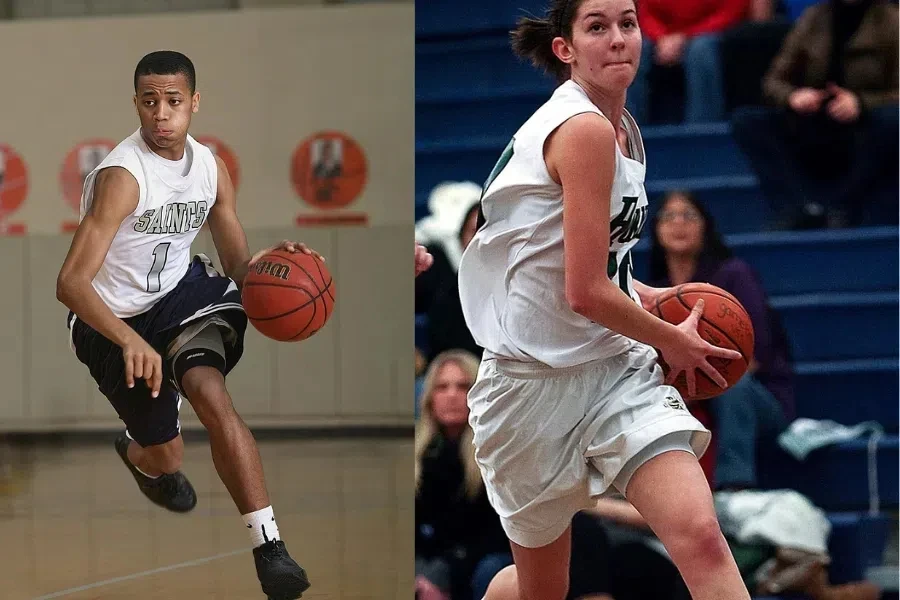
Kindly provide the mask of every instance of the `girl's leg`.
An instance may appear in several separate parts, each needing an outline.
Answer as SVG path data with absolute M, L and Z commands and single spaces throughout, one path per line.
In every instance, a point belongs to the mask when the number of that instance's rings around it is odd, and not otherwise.
M 499 572 L 488 588 L 485 600 L 565 600 L 568 590 L 569 565 L 571 546 L 571 526 L 559 538 L 545 546 L 537 548 L 527 548 L 511 542 L 515 566 L 508 567 Z
M 749 600 L 750 597 L 719 526 L 709 485 L 695 456 L 685 451 L 669 451 L 652 458 L 637 469 L 627 484 L 625 495 L 647 521 L 649 525 L 665 546 L 682 576 L 694 600 Z

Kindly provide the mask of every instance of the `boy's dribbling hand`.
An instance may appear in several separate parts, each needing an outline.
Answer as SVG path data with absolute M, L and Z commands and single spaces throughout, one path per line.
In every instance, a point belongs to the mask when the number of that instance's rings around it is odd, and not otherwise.
M 125 377 L 128 388 L 133 388 L 136 379 L 145 379 L 151 391 L 151 395 L 154 399 L 159 395 L 163 376 L 161 356 L 141 337 L 136 334 L 122 347 L 125 366 Z
M 290 253 L 302 253 L 313 256 L 325 263 L 325 258 L 320 254 L 314 250 L 310 249 L 305 243 L 299 242 L 293 242 L 288 240 L 284 240 L 279 244 L 259 251 L 251 257 L 248 266 L 255 264 L 261 257 L 270 252 L 277 250 L 283 250 Z
M 660 350 L 670 370 L 665 383 L 671 385 L 681 373 L 685 371 L 688 395 L 693 396 L 696 392 L 696 369 L 699 369 L 724 390 L 727 386 L 727 382 L 720 372 L 708 362 L 707 357 L 711 356 L 734 360 L 742 358 L 741 352 L 716 346 L 703 339 L 698 332 L 698 327 L 705 303 L 701 298 L 695 304 L 690 314 L 677 328 L 682 334 L 674 339 L 669 347 Z

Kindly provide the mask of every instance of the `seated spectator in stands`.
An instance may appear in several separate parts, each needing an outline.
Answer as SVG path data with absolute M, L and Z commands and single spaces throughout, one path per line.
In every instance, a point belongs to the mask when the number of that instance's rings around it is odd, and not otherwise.
M 474 454 L 473 433 L 468 424 L 467 394 L 476 377 L 479 364 L 477 359 L 467 351 L 453 350 L 438 355 L 432 362 L 426 375 L 421 404 L 421 416 L 416 425 L 415 442 L 415 523 L 415 568 L 420 587 L 435 586 L 454 599 L 470 598 L 473 587 L 478 600 L 495 572 L 512 563 L 509 544 L 498 517 L 489 503 Z
M 722 38 L 720 51 L 725 99 L 725 112 L 729 116 L 737 106 L 757 106 L 764 104 L 762 89 L 763 79 L 792 25 L 785 13 L 787 8 L 782 3 L 775 0 L 752 0 L 748 19 L 725 32 Z
M 429 214 L 415 223 L 415 236 L 418 256 L 420 245 L 432 256 L 430 268 L 418 274 L 415 283 L 416 294 L 415 303 L 415 313 L 420 314 L 427 313 L 436 290 L 448 279 L 455 279 L 463 249 L 461 237 L 461 229 L 469 208 L 481 198 L 481 187 L 476 183 L 469 181 L 442 182 L 431 190 L 428 201 Z
M 789 34 L 764 79 L 764 96 L 775 107 L 746 107 L 733 112 L 734 136 L 759 178 L 762 189 L 770 201 L 781 226 L 792 228 L 853 226 L 867 223 L 896 222 L 898 97 L 898 8 L 886 0 L 826 0 L 806 9 Z
M 432 267 L 416 279 L 416 312 L 428 315 L 427 337 L 428 348 L 422 349 L 427 362 L 447 349 L 465 349 L 480 358 L 482 350 L 474 341 L 463 316 L 459 294 L 457 273 L 459 260 L 464 250 L 475 234 L 480 195 L 480 187 L 470 182 L 440 184 L 433 192 L 431 202 L 433 214 L 417 226 L 417 237 L 434 257 Z
M 753 488 L 757 485 L 756 462 L 756 446 L 759 438 L 774 439 L 794 416 L 793 382 L 789 344 L 776 313 L 769 307 L 766 294 L 755 273 L 748 264 L 733 255 L 723 241 L 708 211 L 688 192 L 677 191 L 668 193 L 654 219 L 648 286 L 669 287 L 691 282 L 705 282 L 718 286 L 735 296 L 748 311 L 755 333 L 754 356 L 747 374 L 741 380 L 718 397 L 707 401 L 714 418 L 713 431 L 717 441 L 715 484 L 720 489 Z
M 627 107 L 639 124 L 648 124 L 650 115 L 650 75 L 655 66 L 669 67 L 682 64 L 685 79 L 686 105 L 684 119 L 686 123 L 717 122 L 725 119 L 725 105 L 719 49 L 722 32 L 746 19 L 752 0 L 720 0 L 712 3 L 707 0 L 642 0 L 637 3 L 640 26 L 643 38 L 641 61 L 636 77 L 628 92 Z
M 617 600 L 690 600 L 690 595 L 681 576 L 647 522 L 627 500 L 609 497 L 598 500 L 595 508 L 584 511 L 598 519 L 609 541 L 611 561 L 607 567 L 610 573 L 612 595 Z M 793 548 L 775 546 L 765 542 L 743 543 L 728 537 L 728 542 L 744 580 L 752 593 L 759 595 L 790 594 L 802 594 L 811 600 L 876 600 L 881 596 L 879 587 L 867 581 L 852 582 L 836 585 L 830 585 L 827 566 L 831 559 Z

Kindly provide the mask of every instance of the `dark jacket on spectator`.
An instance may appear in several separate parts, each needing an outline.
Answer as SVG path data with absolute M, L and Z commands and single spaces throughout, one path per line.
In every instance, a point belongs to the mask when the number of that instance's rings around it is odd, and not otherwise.
M 808 8 L 800 17 L 789 34 L 764 79 L 763 86 L 766 97 L 776 105 L 787 106 L 790 93 L 801 87 L 824 89 L 830 81 L 859 95 L 863 109 L 898 101 L 898 7 L 884 0 L 873 0 L 858 25 L 845 44 L 833 50 L 835 34 L 840 35 L 833 18 L 835 8 L 831 2 L 821 2 Z
M 415 544 L 416 554 L 425 558 L 445 557 L 452 560 L 461 558 L 472 566 L 487 554 L 499 552 L 509 552 L 509 545 L 498 516 L 491 506 L 483 487 L 476 498 L 470 499 L 466 494 L 464 469 L 461 461 L 458 443 L 437 435 L 422 457 L 421 480 L 415 502 L 415 515 L 416 529 Z

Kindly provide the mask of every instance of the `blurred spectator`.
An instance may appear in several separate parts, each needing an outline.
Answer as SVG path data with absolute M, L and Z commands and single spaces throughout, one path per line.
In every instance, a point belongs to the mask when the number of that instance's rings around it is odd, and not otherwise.
M 762 89 L 763 79 L 791 27 L 791 23 L 785 14 L 786 10 L 782 3 L 775 0 L 752 0 L 748 19 L 723 33 L 721 44 L 721 59 L 725 100 L 725 112 L 730 115 L 736 107 L 751 105 L 756 106 L 764 104 Z
M 612 550 L 609 559 L 609 568 L 612 574 L 612 594 L 615 600 L 690 600 L 690 594 L 683 580 L 664 547 L 639 512 L 626 500 L 620 497 L 599 498 L 595 506 L 587 511 L 605 531 Z
M 683 67 L 685 86 L 685 122 L 693 123 L 722 121 L 725 117 L 725 108 L 720 52 L 721 33 L 745 19 L 749 13 L 751 0 L 721 0 L 711 3 L 706 0 L 642 0 L 637 3 L 643 44 L 640 66 L 634 82 L 628 92 L 628 108 L 639 124 L 650 123 L 650 87 L 651 73 L 658 67 L 671 67 L 679 64 Z
M 812 600 L 878 600 L 881 590 L 874 584 L 864 581 L 833 585 L 829 583 L 827 566 L 830 562 L 829 554 L 798 550 L 790 544 L 802 538 L 807 541 L 803 525 L 808 525 L 809 514 L 792 515 L 790 511 L 782 511 L 782 518 L 795 519 L 794 527 L 787 526 L 785 534 L 779 535 L 788 545 L 777 544 L 764 535 L 752 543 L 741 542 L 725 534 L 741 574 L 751 593 L 768 595 L 801 593 Z M 690 595 L 680 575 L 664 548 L 639 512 L 626 500 L 619 498 L 602 498 L 588 512 L 596 517 L 606 531 L 612 549 L 609 569 L 611 574 L 612 594 L 615 600 L 690 600 Z M 727 501 L 719 499 L 736 493 L 724 492 L 716 494 L 716 508 L 720 520 L 728 520 Z M 770 492 L 739 492 L 735 494 L 762 494 L 768 496 L 762 502 L 778 503 L 778 496 L 798 495 L 790 491 Z M 769 519 L 761 509 L 757 514 L 747 514 L 747 520 Z M 823 513 L 810 504 L 810 511 Z
M 724 289 L 736 297 L 748 312 L 754 329 L 755 339 L 754 356 L 747 374 L 737 383 L 718 397 L 707 402 L 714 416 L 713 431 L 717 438 L 715 485 L 720 488 L 756 487 L 756 445 L 759 438 L 774 439 L 794 416 L 794 403 L 790 351 L 788 341 L 776 313 L 769 308 L 766 294 L 756 275 L 747 263 L 733 256 L 718 232 L 709 212 L 689 192 L 670 192 L 664 199 L 652 229 L 649 286 L 668 287 L 690 282 L 706 282 Z
M 436 291 L 446 279 L 455 279 L 463 249 L 462 240 L 462 229 L 466 214 L 471 206 L 479 201 L 481 194 L 481 187 L 476 183 L 468 181 L 441 183 L 433 188 L 428 198 L 429 215 L 416 222 L 415 229 L 416 245 L 423 245 L 433 257 L 431 268 L 417 277 L 416 286 L 415 313 L 420 314 L 427 313 Z
M 479 600 L 492 577 L 502 568 L 512 563 L 509 545 L 499 519 L 489 502 L 474 455 L 473 433 L 468 424 L 467 392 L 476 379 L 479 364 L 475 356 L 465 351 L 450 350 L 434 358 L 426 374 L 421 403 L 421 416 L 416 426 L 415 441 L 416 526 L 415 547 L 415 567 L 419 586 L 433 586 L 454 599 L 470 598 L 472 594 Z
M 571 526 L 571 555 L 569 567 L 569 590 L 565 600 L 613 600 L 609 593 L 612 579 L 615 575 L 610 562 L 613 555 L 604 527 L 588 512 L 582 511 L 574 515 Z M 501 600 L 518 599 L 514 566 L 508 566 L 499 572 L 490 584 L 484 596 L 484 600 Z M 666 600 L 662 596 L 655 600 Z M 476 594 L 475 600 L 482 600 Z M 645 575 L 652 577 L 652 572 Z M 616 595 L 615 600 L 620 600 Z
M 736 110 L 733 116 L 734 135 L 760 179 L 760 184 L 783 225 L 792 228 L 829 226 L 839 227 L 879 221 L 885 218 L 896 219 L 897 178 L 898 80 L 898 7 L 886 0 L 829 0 L 807 8 L 787 37 L 764 80 L 764 95 L 775 107 L 748 107 Z
M 416 231 L 417 241 L 425 245 L 434 258 L 432 267 L 416 279 L 416 313 L 427 315 L 427 348 L 420 348 L 428 362 L 442 352 L 454 348 L 466 350 L 480 357 L 483 350 L 477 346 L 464 320 L 459 295 L 457 273 L 460 256 L 475 234 L 481 188 L 472 182 L 443 183 L 434 189 L 429 200 L 432 215 L 419 222 Z

